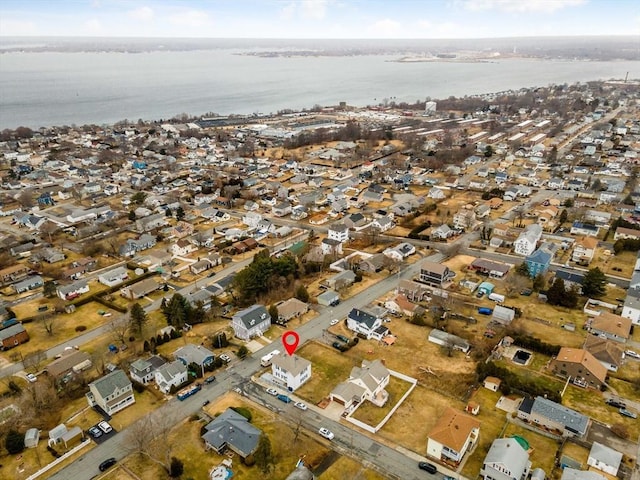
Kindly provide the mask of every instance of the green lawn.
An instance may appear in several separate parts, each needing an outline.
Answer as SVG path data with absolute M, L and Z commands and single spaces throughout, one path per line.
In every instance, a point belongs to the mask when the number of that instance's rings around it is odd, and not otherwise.
M 387 402 L 383 407 L 379 407 L 367 401 L 357 408 L 353 415 L 354 418 L 371 426 L 375 426 L 383 420 L 384 418 L 399 401 L 402 397 L 411 387 L 410 383 L 395 377 L 391 376 L 386 389 L 389 395 Z

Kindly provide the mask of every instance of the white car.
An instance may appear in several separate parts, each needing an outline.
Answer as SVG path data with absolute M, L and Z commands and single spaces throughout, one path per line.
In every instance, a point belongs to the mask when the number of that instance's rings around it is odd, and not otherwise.
M 231 358 L 226 354 L 222 354 L 221 356 L 220 354 L 220 359 L 225 363 L 229 363 L 231 360 Z
M 640 359 L 640 354 L 632 350 L 625 350 L 625 352 L 624 352 L 626 356 L 631 357 L 636 359 Z
M 31 373 L 27 373 L 26 376 L 26 378 L 29 382 L 34 383 L 37 381 L 37 376 Z
M 110 433 L 113 430 L 111 426 L 108 422 L 104 421 L 102 421 L 98 423 L 98 428 L 101 430 L 106 434 Z
M 329 430 L 323 427 L 319 429 L 319 434 L 325 438 L 329 440 L 331 440 L 334 438 L 334 434 Z
M 337 319 L 333 319 L 332 321 L 331 319 L 330 325 L 333 326 L 338 324 L 339 322 L 339 320 Z
M 266 393 L 271 394 L 269 395 L 277 396 L 278 394 L 277 390 L 273 388 L 267 388 L 266 391 Z
M 308 409 L 307 405 L 305 403 L 301 402 L 295 402 L 294 405 L 297 408 L 304 411 Z

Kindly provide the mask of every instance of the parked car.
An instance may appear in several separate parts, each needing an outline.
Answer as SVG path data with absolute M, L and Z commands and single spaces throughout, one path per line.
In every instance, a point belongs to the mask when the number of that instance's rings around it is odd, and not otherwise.
M 31 383 L 35 383 L 37 380 L 37 376 L 31 373 L 27 373 L 26 375 L 26 379 Z
M 278 395 L 277 389 L 276 391 L 274 388 L 267 388 L 265 392 L 271 395 L 276 396 Z
M 619 411 L 620 414 L 627 417 L 635 419 L 637 418 L 637 414 L 636 413 L 626 409 L 627 408 L 620 408 Z
M 88 433 L 94 438 L 98 438 L 102 436 L 103 432 L 98 428 L 94 426 L 93 426 L 89 428 Z
M 277 397 L 277 399 L 285 403 L 291 403 L 292 401 L 290 397 L 284 394 L 278 394 Z
M 104 432 L 106 434 L 110 433 L 113 429 L 109 423 L 105 421 L 102 421 L 98 423 L 98 428 Z
M 617 408 L 626 408 L 626 404 L 623 401 L 611 398 L 612 399 L 607 399 L 605 403 L 610 406 Z
M 208 405 L 210 402 L 209 400 L 205 400 L 203 403 L 202 407 L 203 405 L 203 407 Z
M 219 357 L 225 364 L 230 362 L 231 360 L 231 356 L 230 358 L 227 354 L 223 354 Z
M 305 410 L 309 409 L 308 408 L 306 404 L 302 402 L 295 402 L 294 405 L 297 408 L 304 411 Z
M 635 359 L 640 359 L 640 354 L 632 350 L 625 350 L 625 356 L 631 357 Z
M 116 459 L 112 457 L 113 458 L 109 458 L 102 462 L 99 466 L 99 470 L 102 472 L 106 471 L 108 469 L 117 463 Z
M 337 325 L 339 322 L 339 320 L 337 319 L 332 319 L 330 323 L 331 326 Z
M 334 438 L 334 434 L 329 430 L 323 427 L 319 429 L 319 434 L 325 438 L 329 440 L 331 440 Z
M 427 472 L 433 474 L 437 473 L 437 467 L 434 465 L 430 463 L 426 462 L 419 462 L 418 464 L 418 468 Z
M 216 379 L 215 375 L 211 375 L 205 379 L 204 383 L 207 384 L 213 383 Z

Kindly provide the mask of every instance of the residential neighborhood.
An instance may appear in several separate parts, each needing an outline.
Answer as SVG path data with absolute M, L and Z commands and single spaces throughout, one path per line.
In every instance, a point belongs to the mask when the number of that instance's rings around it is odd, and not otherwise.
M 452 99 L 415 106 L 351 107 L 345 104 L 290 114 L 202 117 L 3 132 L 0 144 L 0 339 L 2 478 L 73 478 L 93 450 L 119 466 L 101 478 L 166 478 L 179 463 L 183 479 L 426 478 L 508 480 L 638 478 L 640 323 L 640 91 L 636 85 L 599 81 Z M 283 339 L 288 331 L 299 339 L 289 354 Z

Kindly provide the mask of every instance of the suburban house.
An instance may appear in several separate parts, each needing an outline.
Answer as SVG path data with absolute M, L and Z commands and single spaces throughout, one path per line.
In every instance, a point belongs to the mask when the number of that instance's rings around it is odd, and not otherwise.
M 455 232 L 446 224 L 442 224 L 432 230 L 430 235 L 433 240 L 445 240 L 453 236 L 454 236 Z
M 207 450 L 215 450 L 218 454 L 222 454 L 227 447 L 243 459 L 254 453 L 257 448 L 261 431 L 249 423 L 248 419 L 229 408 L 204 427 L 206 431 L 202 436 Z
M 624 227 L 618 227 L 615 232 L 614 237 L 614 241 L 620 239 L 640 239 L 640 230 L 632 229 Z
M 552 431 L 554 431 L 563 436 L 571 436 L 582 437 L 586 434 L 590 424 L 590 418 L 566 407 L 538 395 L 535 399 L 527 397 L 523 400 L 518 408 L 517 415 L 518 418 L 530 424 Z
M 143 280 L 131 285 L 126 286 L 120 290 L 120 295 L 130 300 L 134 300 L 142 298 L 151 293 L 161 288 L 162 285 L 157 282 L 155 278 L 147 278 Z
M 272 358 L 272 374 L 276 382 L 280 383 L 289 391 L 293 392 L 311 378 L 311 362 L 294 354 L 295 355 L 277 355 Z
M 394 247 L 390 247 L 384 250 L 383 254 L 397 261 L 401 261 L 410 256 L 416 253 L 416 249 L 412 244 L 405 242 L 399 244 Z
M 560 480 L 607 480 L 608 477 L 591 470 L 581 470 L 577 468 L 566 466 L 563 470 L 561 475 Z M 575 465 L 577 467 L 581 465 Z
M 461 462 L 464 455 L 472 449 L 479 437 L 480 425 L 480 421 L 472 416 L 449 407 L 442 415 L 433 429 L 429 432 L 427 442 L 427 456 L 431 457 L 448 464 L 456 466 Z
M 331 391 L 330 396 L 331 400 L 344 405 L 346 410 L 351 410 L 364 401 L 368 400 L 380 407 L 384 405 L 388 398 L 388 394 L 385 389 L 389 382 L 390 376 L 390 372 L 384 365 L 381 360 L 377 360 L 371 361 L 363 360 L 362 367 L 353 367 L 348 380 L 339 384 Z
M 170 250 L 173 255 L 178 256 L 185 256 L 197 250 L 198 247 L 190 242 L 186 239 L 178 239 L 175 243 L 171 245 Z
M 356 275 L 352 270 L 345 270 L 327 279 L 325 283 L 330 288 L 334 290 L 340 290 L 347 287 L 351 286 L 355 281 Z
M 15 347 L 23 343 L 25 343 L 29 340 L 29 336 L 23 325 L 20 322 L 0 330 L 0 350 L 7 350 L 11 348 Z
M 570 232 L 573 235 L 579 235 L 595 237 L 599 236 L 600 227 L 596 226 L 596 225 L 575 221 L 572 225 Z
M 618 472 L 624 454 L 597 442 L 593 442 L 587 461 L 587 465 L 588 465 L 604 472 L 614 477 L 618 476 Z
M 9 284 L 21 279 L 25 278 L 29 273 L 30 269 L 27 265 L 20 264 L 16 264 L 0 270 L 0 285 L 4 285 Z
M 135 403 L 135 399 L 131 382 L 122 370 L 118 369 L 89 384 L 89 391 L 86 395 L 89 406 L 94 407 L 98 407 L 108 415 L 112 415 L 125 408 Z
M 177 360 L 165 364 L 155 370 L 154 375 L 155 382 L 160 391 L 165 394 L 170 393 L 172 388 L 177 389 L 188 380 L 188 365 L 179 360 Z
M 583 265 L 588 265 L 592 261 L 598 242 L 597 238 L 590 236 L 582 236 L 577 239 L 574 243 L 574 249 L 572 255 L 572 261 L 576 262 Z
M 538 275 L 542 275 L 547 272 L 554 256 L 552 252 L 542 247 L 540 247 L 533 252 L 533 253 L 526 257 L 525 262 L 527 266 L 530 277 L 534 278 Z
M 481 274 L 487 275 L 491 278 L 502 278 L 509 272 L 511 265 L 486 259 L 480 258 L 476 258 L 468 267 L 469 269 L 477 272 Z
M 291 298 L 276 305 L 278 312 L 278 324 L 285 324 L 292 319 L 304 315 L 308 311 L 309 307 L 307 303 L 301 301 L 294 297 Z
M 528 256 L 532 254 L 536 248 L 538 242 L 542 235 L 542 227 L 538 224 L 530 224 L 523 230 L 513 244 L 514 246 L 514 252 L 519 255 Z
M 56 359 L 45 367 L 45 370 L 50 377 L 57 381 L 65 381 L 72 376 L 90 368 L 92 365 L 91 357 L 88 353 L 81 351 L 72 349 L 72 350 L 63 351 L 60 358 Z
M 377 317 L 357 308 L 353 308 L 349 313 L 347 317 L 347 328 L 359 334 L 363 335 L 368 339 L 373 338 L 377 340 L 380 340 L 388 334 L 388 329 L 382 325 L 382 319 Z
M 117 268 L 110 270 L 99 275 L 98 278 L 99 282 L 105 285 L 110 287 L 118 285 L 124 282 L 128 277 L 128 273 L 126 267 L 117 267 Z
M 144 217 L 136 220 L 136 230 L 142 233 L 150 231 L 164 226 L 167 224 L 167 220 L 166 213 L 162 212 Z
M 233 315 L 232 320 L 232 326 L 235 336 L 243 340 L 248 340 L 254 337 L 263 335 L 270 327 L 271 323 L 271 318 L 265 306 L 257 304 L 240 311 Z
M 431 295 L 430 289 L 423 284 L 409 280 L 401 279 L 398 283 L 396 290 L 397 294 L 402 294 L 406 296 L 408 300 L 413 302 L 430 301 L 431 299 L 430 295 Z
M 527 480 L 531 466 L 531 462 L 529 459 L 529 454 L 515 438 L 498 438 L 493 441 L 487 454 L 484 459 L 480 473 L 481 477 L 486 480 Z
M 64 254 L 58 250 L 53 248 L 44 248 L 37 254 L 40 258 L 50 264 L 55 263 L 62 261 L 66 258 Z
M 151 383 L 155 378 L 155 371 L 167 362 L 157 355 L 153 355 L 146 359 L 139 359 L 131 363 L 129 371 L 131 379 L 144 385 Z
M 318 305 L 329 306 L 333 306 L 337 305 L 340 301 L 340 297 L 338 293 L 333 290 L 328 289 L 316 297 Z
M 125 243 L 120 247 L 119 252 L 120 256 L 130 257 L 134 256 L 139 252 L 151 248 L 156 245 L 156 237 L 152 235 L 148 234 L 143 234 L 137 239 L 127 239 Z
M 588 335 L 585 341 L 583 348 L 589 352 L 609 371 L 616 372 L 621 365 L 624 357 L 623 346 L 618 342 L 616 342 L 593 335 Z
M 550 370 L 556 375 L 566 378 L 570 378 L 574 384 L 585 387 L 600 389 L 606 382 L 607 370 L 588 350 L 562 347 L 555 359 L 550 362 Z
M 634 325 L 640 324 L 640 253 L 639 251 L 634 268 L 625 299 L 621 316 L 631 319 Z
M 23 280 L 17 282 L 12 285 L 13 288 L 17 294 L 23 293 L 40 287 L 44 285 L 44 281 L 42 277 L 38 275 L 34 275 Z
M 58 297 L 64 300 L 71 300 L 81 295 L 90 291 L 88 283 L 86 280 L 80 280 L 68 285 L 64 285 L 58 286 L 56 290 Z
M 413 316 L 415 314 L 419 314 L 425 312 L 424 308 L 416 304 L 409 301 L 405 295 L 401 294 L 397 294 L 397 295 L 390 299 L 386 301 L 384 305 L 387 310 L 397 315 L 405 315 L 409 317 Z
M 448 287 L 450 282 L 455 276 L 455 272 L 453 272 L 445 265 L 427 260 L 424 260 L 421 265 L 420 269 L 419 280 L 424 283 L 439 288 L 444 288 Z
M 632 324 L 630 319 L 605 311 L 603 311 L 597 316 L 593 318 L 589 327 L 589 332 L 595 335 L 622 343 L 626 343 L 630 336 L 630 332 Z
M 471 228 L 475 225 L 476 221 L 476 215 L 474 211 L 470 210 L 463 209 L 455 213 L 453 217 L 453 224 L 456 229 L 461 229 L 465 230 Z
M 346 242 L 349 238 L 349 228 L 343 223 L 339 223 L 328 227 L 328 231 L 327 234 L 329 239 L 336 240 L 340 242 Z
M 173 353 L 174 358 L 181 361 L 187 367 L 191 364 L 197 364 L 204 372 L 204 368 L 212 364 L 215 357 L 214 353 L 209 350 L 205 347 L 201 345 L 187 344 L 179 348 Z
M 389 264 L 389 258 L 382 253 L 378 253 L 361 259 L 358 263 L 358 267 L 361 271 L 366 272 L 380 272 L 385 266 Z

